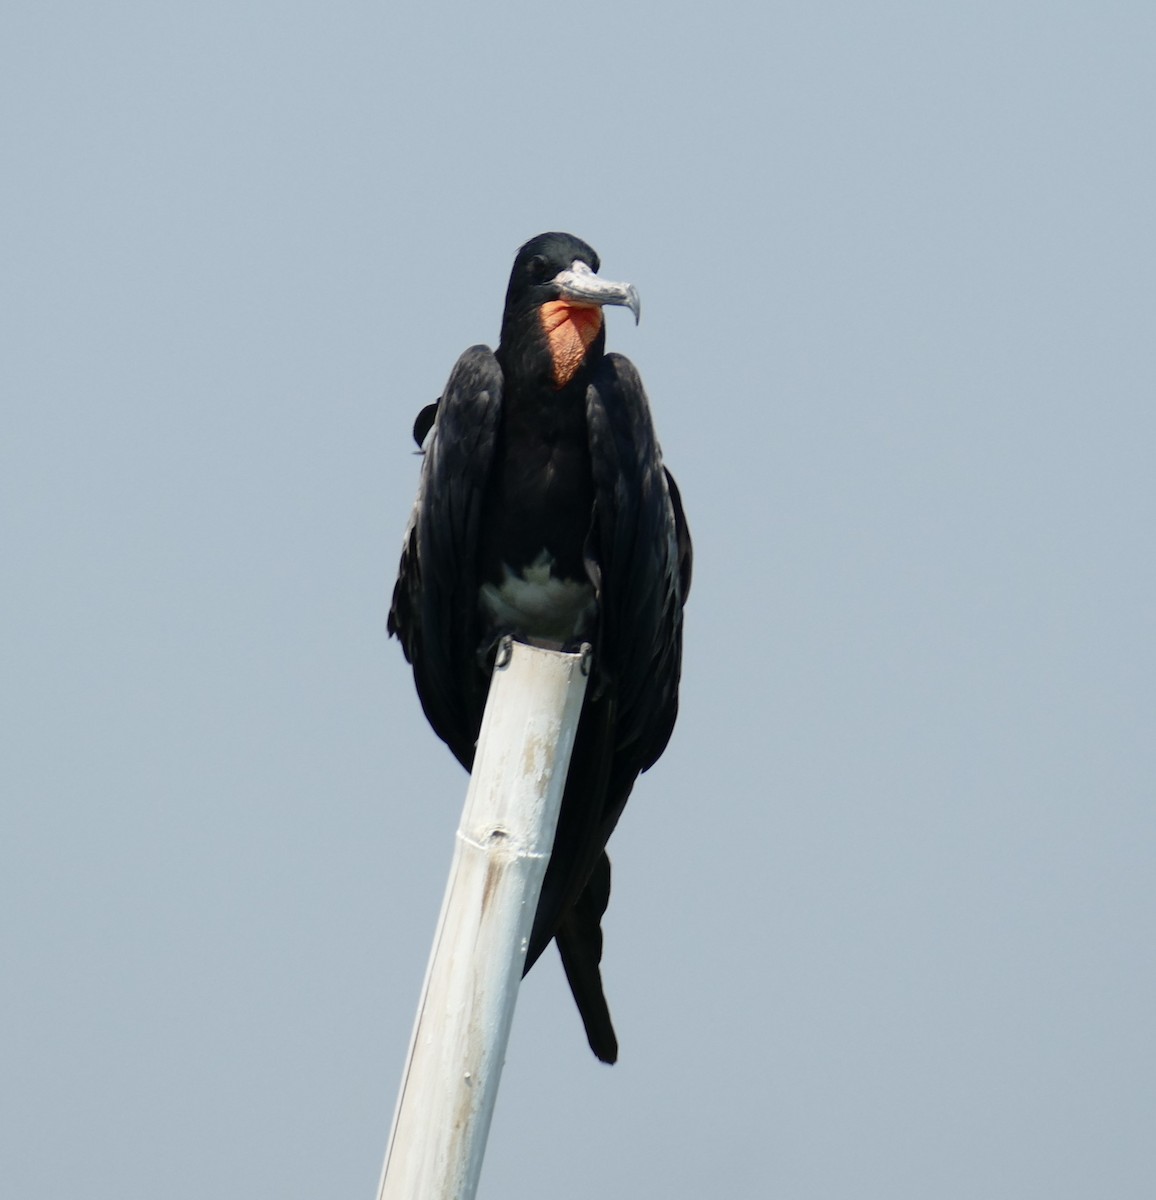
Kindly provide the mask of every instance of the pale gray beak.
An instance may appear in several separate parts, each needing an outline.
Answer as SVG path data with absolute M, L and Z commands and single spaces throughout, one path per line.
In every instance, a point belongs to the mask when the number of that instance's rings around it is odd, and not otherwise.
M 634 315 L 637 324 L 640 318 L 640 300 L 636 288 L 630 284 L 606 280 L 597 275 L 585 262 L 576 259 L 570 267 L 555 276 L 553 282 L 559 289 L 562 298 L 584 303 L 603 305 L 621 305 L 629 308 Z

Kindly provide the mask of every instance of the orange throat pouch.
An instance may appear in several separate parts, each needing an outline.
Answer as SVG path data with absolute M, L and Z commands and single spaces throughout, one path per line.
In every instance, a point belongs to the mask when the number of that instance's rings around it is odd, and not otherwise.
M 579 368 L 587 351 L 597 336 L 602 324 L 602 311 L 598 305 L 582 304 L 564 300 L 547 301 L 540 309 L 540 318 L 551 356 L 555 386 L 560 389 L 571 380 Z

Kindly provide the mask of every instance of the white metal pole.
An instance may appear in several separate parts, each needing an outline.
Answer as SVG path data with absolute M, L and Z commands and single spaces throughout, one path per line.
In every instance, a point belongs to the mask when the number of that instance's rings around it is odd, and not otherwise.
M 582 656 L 505 643 L 499 650 L 499 661 L 509 659 L 494 671 L 450 872 L 410 1046 L 379 1188 L 378 1200 L 472 1200 L 476 1190 L 533 918 L 556 827 L 563 789 L 586 684 Z

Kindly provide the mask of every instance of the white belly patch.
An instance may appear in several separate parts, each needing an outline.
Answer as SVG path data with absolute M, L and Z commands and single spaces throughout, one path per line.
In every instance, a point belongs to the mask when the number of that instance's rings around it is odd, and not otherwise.
M 560 579 L 551 574 L 553 559 L 543 550 L 521 575 L 503 564 L 503 579 L 499 585 L 487 583 L 481 587 L 479 598 L 483 613 L 499 628 L 516 634 L 531 644 L 544 648 L 557 649 L 577 641 L 589 633 L 595 614 L 594 587 L 587 581 Z

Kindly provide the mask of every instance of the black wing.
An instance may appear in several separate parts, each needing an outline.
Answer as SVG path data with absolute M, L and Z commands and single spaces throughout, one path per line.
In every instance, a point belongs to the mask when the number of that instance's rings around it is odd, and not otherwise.
M 587 394 L 587 414 L 596 501 L 590 557 L 597 562 L 600 609 L 599 667 L 616 696 L 614 751 L 611 786 L 631 786 L 638 773 L 653 765 L 667 745 L 677 714 L 681 658 L 683 609 L 691 578 L 691 543 L 676 484 L 664 467 L 642 381 L 631 362 L 618 354 L 610 354 Z
M 555 935 L 593 1047 L 600 1057 L 613 1062 L 613 1036 L 604 1005 L 583 1004 L 583 998 L 602 995 L 597 971 L 602 948 L 599 922 L 609 891 L 609 864 L 603 851 L 639 773 L 655 762 L 668 742 L 677 713 L 681 660 L 682 610 L 691 577 L 691 543 L 676 485 L 664 468 L 643 386 L 632 364 L 620 355 L 607 355 L 587 391 L 586 408 L 595 491 L 595 510 L 587 552 L 587 568 L 599 598 L 599 623 L 595 648 L 595 669 L 575 743 L 557 835 L 531 937 L 526 965 L 530 965 Z M 601 1040 L 599 1027 L 610 1032 Z
M 388 620 L 388 630 L 399 637 L 407 660 L 413 664 L 417 690 L 428 721 L 466 769 L 470 770 L 488 686 L 488 675 L 477 657 L 482 638 L 477 608 L 479 531 L 485 490 L 490 474 L 501 411 L 503 375 L 490 348 L 476 345 L 462 354 L 454 368 L 434 414 L 425 408 L 418 421 L 428 416 L 422 436 L 434 425 L 425 453 L 418 495 L 405 535 L 399 572 Z

